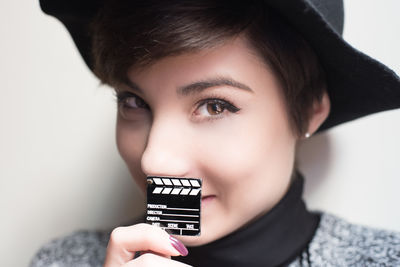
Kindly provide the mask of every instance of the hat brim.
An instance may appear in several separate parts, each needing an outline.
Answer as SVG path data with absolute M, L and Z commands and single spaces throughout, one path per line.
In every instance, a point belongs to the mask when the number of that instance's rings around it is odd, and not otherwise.
M 328 94 L 331 102 L 331 110 L 328 117 L 317 132 L 321 132 L 332 127 L 367 115 L 400 107 L 400 79 L 394 72 L 384 65 L 357 50 L 344 41 L 341 35 L 337 32 L 325 21 L 324 16 L 308 0 L 266 0 L 265 2 L 283 16 L 309 43 L 313 48 L 319 59 L 326 73 Z M 64 24 L 70 33 L 79 51 L 89 68 L 92 69 L 91 52 L 91 42 L 89 28 L 89 24 L 102 5 L 101 1 L 88 1 L 40 0 L 41 7 L 44 12 L 57 18 Z

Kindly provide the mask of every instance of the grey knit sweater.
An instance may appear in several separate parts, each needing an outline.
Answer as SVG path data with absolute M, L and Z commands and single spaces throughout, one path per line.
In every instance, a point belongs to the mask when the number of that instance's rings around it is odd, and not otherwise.
M 318 227 L 313 238 L 309 244 L 307 250 L 302 252 L 289 266 L 291 267 L 310 266 L 400 266 L 400 233 L 396 233 L 388 231 L 375 229 L 352 224 L 335 216 L 329 214 L 323 213 Z M 35 256 L 31 262 L 31 267 L 68 267 L 72 266 L 77 267 L 102 266 L 105 256 L 106 248 L 109 237 L 109 231 L 80 231 L 63 238 L 57 239 L 43 246 Z

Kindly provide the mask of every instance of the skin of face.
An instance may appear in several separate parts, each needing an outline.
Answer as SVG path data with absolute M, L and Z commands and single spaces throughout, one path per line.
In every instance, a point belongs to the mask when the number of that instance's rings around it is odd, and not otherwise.
M 195 177 L 203 179 L 201 226 L 201 235 L 196 237 L 184 236 L 175 236 L 187 246 L 196 246 L 205 244 L 225 236 L 270 210 L 283 197 L 289 186 L 295 157 L 296 137 L 291 130 L 285 105 L 285 101 L 279 82 L 272 72 L 250 47 L 244 38 L 236 38 L 214 48 L 164 58 L 145 68 L 132 68 L 128 70 L 128 78 L 132 84 L 116 89 L 118 94 L 123 93 L 125 97 L 119 105 L 117 124 L 117 146 L 136 183 L 145 192 L 146 176 L 151 175 L 182 177 Z M 226 108 L 227 101 L 236 108 Z

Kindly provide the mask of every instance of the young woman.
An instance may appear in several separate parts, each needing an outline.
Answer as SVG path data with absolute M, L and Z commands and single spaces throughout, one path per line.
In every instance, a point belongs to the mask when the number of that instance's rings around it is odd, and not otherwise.
M 139 187 L 145 191 L 147 176 L 189 177 L 202 178 L 201 236 L 172 236 L 162 229 L 138 221 L 129 226 L 116 228 L 112 232 L 76 234 L 48 245 L 33 259 L 32 266 L 108 266 L 305 266 L 400 265 L 400 234 L 381 231 L 354 225 L 329 214 L 308 212 L 302 200 L 303 177 L 296 167 L 295 154 L 297 142 L 317 132 L 371 113 L 400 107 L 400 81 L 387 67 L 350 48 L 340 36 L 343 25 L 343 7 L 341 1 L 192 1 L 155 1 L 112 1 L 67 7 L 42 0 L 42 8 L 65 23 L 88 65 L 102 82 L 115 88 L 118 100 L 117 143 L 119 151 Z M 74 247 L 83 248 L 84 253 L 72 253 Z

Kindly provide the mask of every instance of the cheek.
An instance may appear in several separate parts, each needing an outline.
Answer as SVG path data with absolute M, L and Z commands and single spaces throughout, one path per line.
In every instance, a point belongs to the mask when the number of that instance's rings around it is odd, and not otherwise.
M 201 153 L 203 159 L 203 168 L 208 171 L 207 177 L 217 177 L 210 182 L 226 199 L 227 203 L 237 204 L 238 194 L 242 200 L 244 196 L 243 192 L 253 191 L 252 200 L 265 195 L 265 187 L 270 190 L 268 199 L 263 199 L 262 202 L 273 202 L 283 191 L 290 175 L 294 158 L 295 139 L 292 134 L 284 112 L 281 108 L 271 109 L 257 107 L 242 115 L 223 122 L 212 128 L 212 134 L 203 134 L 203 146 L 198 148 L 197 153 Z M 263 117 L 257 114 L 269 114 Z M 263 194 L 258 193 L 262 189 Z M 242 203 L 248 203 L 248 201 L 242 201 Z
M 257 168 L 262 168 L 268 165 L 274 165 L 289 158 L 292 153 L 294 142 L 289 129 L 282 119 L 276 121 L 272 121 L 272 117 L 248 116 L 248 117 L 229 122 L 224 125 L 221 124 L 214 128 L 212 134 L 202 134 L 202 146 L 197 148 L 197 153 L 202 154 L 203 162 L 210 166 L 214 166 L 214 169 L 223 171 L 231 175 L 244 177 L 251 174 Z
M 141 169 L 141 160 L 145 147 L 147 141 L 148 131 L 149 128 L 145 125 L 138 125 L 118 119 L 117 121 L 116 136 L 117 147 L 119 152 L 121 156 L 125 162 L 133 178 L 139 187 L 144 191 L 146 178 Z

